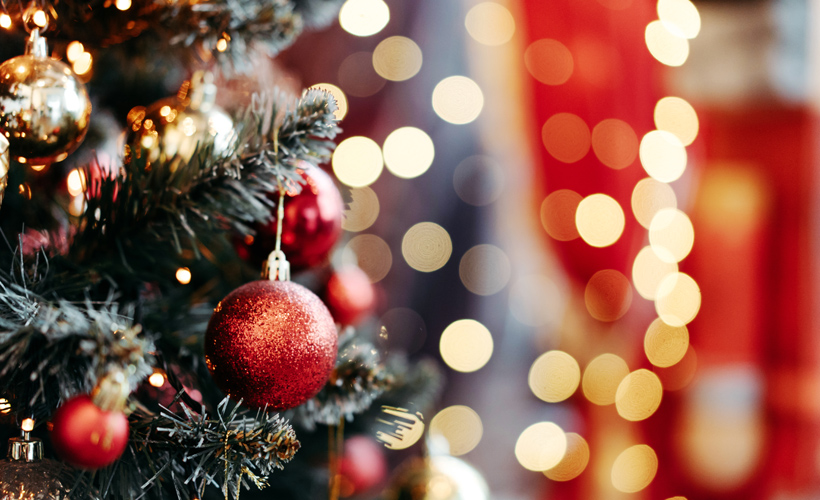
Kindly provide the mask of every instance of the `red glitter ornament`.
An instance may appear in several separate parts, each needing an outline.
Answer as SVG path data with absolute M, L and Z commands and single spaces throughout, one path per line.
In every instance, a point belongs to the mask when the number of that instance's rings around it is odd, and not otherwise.
M 325 300 L 335 320 L 344 325 L 356 324 L 362 317 L 372 309 L 375 301 L 375 293 L 372 285 L 366 273 L 356 266 L 349 266 L 333 273 L 328 281 L 325 294 Z
M 245 406 L 281 410 L 296 407 L 311 398 L 323 387 L 335 365 L 338 338 L 334 322 L 327 308 L 317 296 L 301 285 L 287 281 L 260 280 L 243 285 L 226 296 L 215 309 L 207 328 L 204 347 L 206 363 L 217 385 L 234 399 L 241 400 Z
M 322 169 L 303 162 L 303 167 L 296 169 L 306 182 L 299 193 L 289 190 L 285 195 L 282 240 L 282 248 L 293 268 L 304 268 L 316 266 L 325 260 L 340 236 L 344 205 L 341 195 L 332 178 Z M 248 238 L 237 243 L 237 250 L 241 257 L 247 260 L 254 266 L 259 266 L 274 248 L 276 239 L 277 223 L 275 219 L 269 223 L 255 226 L 256 235 L 252 238 Z M 269 198 L 278 202 L 279 192 L 269 193 Z
M 61 459 L 77 467 L 87 469 L 98 469 L 114 462 L 121 456 L 128 442 L 129 430 L 128 419 L 122 411 L 106 411 L 96 406 L 89 395 L 79 395 L 70 399 L 57 409 L 52 419 L 53 429 L 51 433 L 51 440 L 56 452 Z
M 339 472 L 342 477 L 342 488 L 345 497 L 356 495 L 367 491 L 384 482 L 388 472 L 388 466 L 384 451 L 384 447 L 379 445 L 375 440 L 368 436 L 358 435 L 345 439 L 343 455 L 340 462 Z

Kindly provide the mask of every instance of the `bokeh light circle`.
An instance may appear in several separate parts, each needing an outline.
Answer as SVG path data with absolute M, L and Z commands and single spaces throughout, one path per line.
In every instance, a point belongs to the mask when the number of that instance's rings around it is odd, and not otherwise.
M 630 373 L 627 363 L 619 356 L 610 353 L 606 353 L 598 356 L 589 362 L 584 372 L 582 382 L 582 389 L 586 398 L 594 404 L 602 406 L 614 404 L 618 387 L 623 379 Z
M 701 294 L 698 284 L 688 275 L 681 272 L 667 276 L 659 285 L 655 302 L 655 307 L 659 317 L 667 324 L 671 326 L 683 326 L 689 323 L 696 317 L 701 305 Z
M 480 114 L 484 105 L 484 96 L 478 84 L 464 76 L 451 76 L 439 82 L 434 89 L 432 96 L 432 103 L 434 111 L 441 119 L 454 124 L 466 124 L 475 120 Z
M 641 163 L 647 173 L 656 180 L 667 183 L 677 180 L 683 174 L 687 164 L 687 154 L 685 148 L 678 137 L 669 131 L 655 130 L 647 133 L 641 141 L 639 151 Z
M 480 417 L 471 407 L 460 405 L 454 405 L 441 410 L 431 421 L 428 427 L 430 433 L 444 437 L 449 445 L 449 454 L 453 456 L 463 455 L 474 449 L 479 443 L 483 434 L 483 425 Z
M 648 177 L 641 180 L 636 184 L 631 197 L 631 205 L 634 216 L 641 226 L 647 229 L 649 228 L 652 220 L 659 210 L 666 208 L 677 208 L 677 199 L 674 191 L 669 184 Z
M 580 382 L 581 377 L 580 368 L 576 360 L 566 352 L 554 350 L 545 353 L 538 357 L 532 365 L 529 372 L 528 381 L 529 387 L 536 396 L 546 402 L 554 403 L 566 400 L 575 392 Z
M 648 360 L 655 366 L 665 368 L 675 365 L 683 359 L 689 347 L 689 336 L 687 326 L 670 326 L 663 322 L 660 318 L 656 318 L 648 327 L 644 340 L 644 349 Z
M 542 39 L 534 42 L 526 49 L 524 57 L 526 68 L 535 79 L 547 85 L 560 85 L 566 82 L 573 73 L 574 63 L 572 55 L 568 48 L 562 43 L 553 39 Z
M 618 170 L 629 167 L 637 157 L 639 142 L 637 136 L 631 126 L 622 120 L 614 119 L 605 119 L 597 124 L 593 129 L 591 135 L 591 145 L 596 156 L 605 166 Z
M 465 18 L 465 27 L 472 38 L 483 45 L 494 46 L 502 45 L 510 41 L 515 31 L 515 21 L 509 10 L 501 4 L 494 2 L 481 2 L 472 7 L 468 12 Z
M 591 246 L 600 248 L 612 245 L 619 239 L 625 227 L 625 217 L 622 208 L 615 199 L 605 194 L 598 193 L 585 197 L 578 205 L 575 218 L 576 226 L 579 234 L 584 241 Z
M 452 253 L 452 244 L 449 234 L 443 227 L 431 222 L 422 222 L 414 225 L 405 233 L 402 242 L 402 254 L 409 266 L 418 271 L 425 272 L 432 272 L 441 268 L 447 263 Z
M 626 314 L 632 302 L 632 288 L 627 278 L 619 271 L 612 269 L 606 269 L 597 272 L 591 277 L 586 286 L 584 296 L 584 300 L 588 311 L 592 317 L 600 321 L 609 322 L 616 321 Z
M 589 462 L 590 456 L 590 452 L 589 445 L 583 437 L 576 433 L 566 433 L 567 443 L 567 450 L 561 461 L 555 466 L 542 472 L 546 477 L 554 481 L 559 481 L 563 482 L 572 480 L 579 476 L 586 468 Z
M 637 421 L 644 420 L 654 414 L 662 401 L 663 387 L 659 378 L 655 373 L 645 369 L 638 369 L 628 374 L 619 384 L 616 394 L 615 403 L 618 414 L 623 418 L 630 421 Z
M 633 283 L 635 288 L 642 297 L 648 300 L 654 300 L 659 286 L 663 279 L 667 276 L 678 272 L 678 267 L 675 262 L 671 262 L 661 259 L 655 251 L 649 246 L 641 249 L 637 255 L 633 263 L 632 272 Z
M 511 263 L 506 254 L 498 247 L 488 244 L 481 244 L 471 248 L 462 256 L 459 266 L 459 275 L 462 282 L 469 291 L 478 295 L 492 295 L 502 290 L 507 284 L 511 275 Z
M 490 331 L 478 321 L 470 319 L 462 319 L 452 323 L 445 329 L 440 338 L 439 348 L 443 360 L 451 368 L 460 372 L 474 372 L 483 367 L 491 358 L 493 350 L 493 340 Z
M 553 422 L 540 422 L 530 426 L 522 432 L 516 443 L 515 450 L 516 458 L 523 467 L 529 470 L 541 472 L 552 468 L 559 464 L 567 452 L 567 437 L 563 430 Z
M 374 50 L 372 57 L 373 66 L 376 73 L 386 80 L 395 81 L 405 81 L 416 75 L 422 67 L 423 56 L 420 48 L 413 40 L 402 36 L 392 36 L 381 41 Z
M 652 448 L 643 444 L 628 447 L 614 461 L 611 472 L 612 485 L 619 491 L 626 493 L 635 493 L 644 489 L 654 480 L 658 469 L 658 457 Z
M 556 159 L 564 163 L 573 163 L 582 159 L 588 152 L 591 146 L 591 134 L 585 121 L 573 113 L 556 113 L 547 120 L 542 128 L 542 142 L 549 153 Z
M 342 28 L 349 33 L 361 37 L 371 36 L 379 32 L 386 26 L 390 19 L 390 13 L 389 8 L 383 0 L 347 0 L 342 6 L 339 12 L 339 21 Z
M 392 266 L 392 254 L 388 245 L 385 241 L 376 235 L 368 234 L 363 234 L 354 237 L 347 244 L 347 249 L 353 252 L 357 258 L 358 266 L 367 274 L 370 281 L 374 283 L 383 279 L 388 273 Z
M 384 162 L 388 170 L 398 177 L 408 179 L 418 177 L 427 171 L 432 164 L 435 156 L 434 143 L 427 133 L 420 129 L 413 127 L 402 127 L 391 132 L 385 140 L 383 147 Z
M 334 173 L 340 182 L 351 187 L 362 187 L 370 185 L 377 180 L 383 169 L 384 164 L 381 149 L 377 143 L 371 139 L 363 136 L 354 136 L 343 140 L 336 148 L 332 157 L 332 165 Z

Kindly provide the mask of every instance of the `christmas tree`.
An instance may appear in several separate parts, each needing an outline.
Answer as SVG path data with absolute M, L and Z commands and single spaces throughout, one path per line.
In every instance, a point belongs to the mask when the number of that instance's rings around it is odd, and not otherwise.
M 0 12 L 0 133 L 0 172 L 5 193 L 0 218 L 4 240 L 0 254 L 0 398 L 3 436 L 10 439 L 10 457 L 0 465 L 1 498 L 76 498 L 238 498 L 241 491 L 266 488 L 282 498 L 339 497 L 339 455 L 345 431 L 361 430 L 387 407 L 385 437 L 402 438 L 403 412 L 391 409 L 411 400 L 421 407 L 435 396 L 439 380 L 434 366 L 381 355 L 372 342 L 377 332 L 355 327 L 373 304 L 373 291 L 358 269 L 331 265 L 329 256 L 340 235 L 343 206 L 348 197 L 320 167 L 329 160 L 339 128 L 335 97 L 322 89 L 309 89 L 297 95 L 267 86 L 260 75 L 271 71 L 271 59 L 307 28 L 318 28 L 335 18 L 340 0 L 234 0 L 176 1 L 136 0 L 3 2 Z

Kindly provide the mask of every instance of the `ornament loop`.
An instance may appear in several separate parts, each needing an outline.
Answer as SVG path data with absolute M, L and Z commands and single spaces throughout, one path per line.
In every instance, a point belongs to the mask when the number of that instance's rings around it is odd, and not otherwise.
M 285 254 L 280 250 L 274 250 L 269 255 L 262 276 L 263 279 L 268 279 L 272 281 L 290 281 L 290 264 L 287 260 Z
M 34 28 L 31 32 L 26 45 L 26 54 L 39 58 L 48 58 L 48 50 L 46 38 L 40 36 L 40 32 L 39 28 Z
M 8 444 L 8 458 L 14 461 L 34 462 L 42 459 L 44 454 L 43 451 L 43 444 L 41 440 L 37 438 L 18 438 L 14 437 L 9 439 Z

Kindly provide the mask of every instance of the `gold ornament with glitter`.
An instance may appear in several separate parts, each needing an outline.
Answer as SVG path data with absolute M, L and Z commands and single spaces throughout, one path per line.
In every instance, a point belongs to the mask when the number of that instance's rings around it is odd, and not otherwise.
M 65 63 L 49 57 L 45 38 L 40 36 L 39 29 L 35 28 L 31 32 L 24 55 L 12 58 L 0 65 L 0 131 L 9 142 L 11 159 L 37 166 L 61 161 L 78 148 L 84 139 L 90 125 L 91 103 L 83 83 Z

